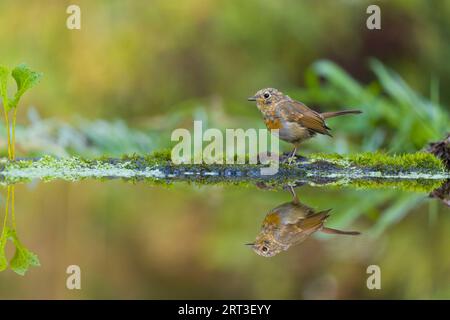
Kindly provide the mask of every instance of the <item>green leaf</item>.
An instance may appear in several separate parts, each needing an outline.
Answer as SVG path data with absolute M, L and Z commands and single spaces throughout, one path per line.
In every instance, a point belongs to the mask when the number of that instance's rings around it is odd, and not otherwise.
M 28 270 L 30 266 L 40 266 L 40 263 L 36 254 L 35 254 L 24 247 L 17 247 L 16 252 L 13 258 L 10 263 L 10 268 L 15 272 L 20 275 L 25 275 L 26 271 Z
M 27 90 L 31 88 L 39 82 L 43 74 L 38 72 L 33 71 L 25 64 L 21 64 L 14 68 L 12 72 L 12 76 L 15 80 L 17 85 L 17 91 L 10 105 L 10 109 L 17 107 L 19 101 L 21 97 Z
M 7 85 L 10 73 L 10 71 L 7 67 L 1 66 L 0 67 L 0 96 L 2 100 L 4 108 L 8 109 L 9 101 L 8 103 Z
M 16 251 L 14 256 L 10 262 L 10 268 L 15 272 L 20 275 L 24 275 L 30 266 L 41 266 L 37 255 L 32 252 L 22 245 L 17 236 L 16 232 L 12 230 L 9 234 L 10 237 L 14 243 L 16 247 Z

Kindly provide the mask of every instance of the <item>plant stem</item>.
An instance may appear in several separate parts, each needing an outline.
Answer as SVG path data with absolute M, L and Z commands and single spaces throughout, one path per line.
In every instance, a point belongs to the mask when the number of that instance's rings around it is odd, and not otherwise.
M 15 128 L 16 124 L 17 108 L 14 108 L 13 114 L 12 131 L 12 135 L 11 152 L 11 156 L 14 161 L 15 157 Z
M 5 126 L 7 130 L 7 134 L 8 152 L 8 159 L 11 159 L 11 145 L 10 132 L 9 121 L 8 114 L 5 108 L 4 108 Z
M 11 186 L 11 208 L 12 224 L 14 231 L 16 230 L 16 226 L 15 211 L 15 187 L 13 186 Z
M 5 205 L 5 215 L 3 224 L 2 235 L 3 236 L 6 229 L 8 217 L 8 211 L 10 196 L 10 186 L 8 186 L 7 191 L 7 199 Z

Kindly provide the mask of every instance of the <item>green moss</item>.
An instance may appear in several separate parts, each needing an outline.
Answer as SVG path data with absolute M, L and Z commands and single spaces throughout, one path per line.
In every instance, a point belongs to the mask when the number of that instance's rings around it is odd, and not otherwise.
M 440 159 L 429 153 L 423 152 L 419 152 L 410 154 L 390 155 L 379 152 L 373 153 L 365 153 L 350 155 L 345 159 L 351 161 L 354 165 L 375 168 L 383 168 L 387 167 L 404 171 L 414 169 L 419 169 L 432 170 L 441 172 L 445 171 L 444 165 Z
M 337 154 L 330 154 L 318 153 L 310 155 L 309 158 L 312 161 L 322 160 L 331 162 L 342 167 L 354 166 L 377 169 L 386 169 L 406 171 L 413 169 L 431 170 L 439 172 L 445 172 L 445 167 L 441 160 L 429 153 L 425 152 L 420 152 L 408 154 L 391 155 L 381 152 L 365 152 L 367 153 L 362 153 L 345 156 Z
M 329 153 L 331 154 L 323 153 L 314 153 L 309 156 L 310 159 L 317 160 L 323 160 L 335 162 L 344 161 L 346 160 L 343 156 L 336 153 Z
M 410 154 L 390 155 L 380 152 L 369 152 L 345 156 L 334 153 L 333 154 L 319 153 L 311 154 L 307 160 L 311 163 L 319 161 L 324 161 L 335 165 L 342 168 L 354 166 L 377 169 L 386 169 L 406 171 L 413 169 L 430 170 L 444 172 L 445 168 L 441 160 L 429 153 L 423 152 L 419 152 Z M 171 149 L 165 149 L 160 151 L 156 151 L 149 155 L 143 157 L 135 154 L 123 156 L 121 160 L 135 162 L 139 160 L 144 162 L 142 164 L 148 166 L 166 164 L 170 163 L 171 159 Z M 280 164 L 280 168 L 291 168 L 296 167 L 296 163 L 289 164 L 285 162 Z M 191 166 L 207 166 L 204 168 L 211 168 L 207 164 L 193 165 Z M 246 159 L 247 163 L 249 158 L 247 155 Z M 189 163 L 184 165 L 189 167 Z M 103 161 L 108 159 L 99 159 Z M 250 163 L 246 166 L 252 166 Z
M 146 161 L 156 164 L 163 163 L 167 163 L 165 162 L 171 161 L 171 150 L 169 149 L 162 149 L 164 150 L 155 151 L 149 155 L 145 157 Z
M 442 186 L 445 180 L 436 180 L 414 179 L 395 180 L 377 179 L 358 179 L 349 182 L 348 186 L 354 187 L 360 189 L 397 189 L 405 191 L 428 193 Z

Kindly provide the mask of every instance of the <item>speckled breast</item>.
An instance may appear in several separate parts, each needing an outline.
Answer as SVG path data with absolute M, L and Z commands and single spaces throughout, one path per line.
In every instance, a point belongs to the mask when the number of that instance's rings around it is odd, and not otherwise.
M 282 140 L 289 142 L 300 142 L 307 139 L 311 137 L 311 135 L 308 129 L 306 129 L 297 123 L 291 122 L 287 122 L 280 119 L 274 118 L 265 118 L 264 121 L 267 128 L 271 130 L 275 129 L 279 129 L 278 137 Z

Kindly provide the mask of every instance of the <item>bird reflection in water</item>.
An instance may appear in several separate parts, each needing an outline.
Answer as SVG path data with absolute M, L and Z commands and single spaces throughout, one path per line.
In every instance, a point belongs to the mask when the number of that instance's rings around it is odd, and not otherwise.
M 262 224 L 262 227 L 254 243 L 249 243 L 253 250 L 259 255 L 266 257 L 272 257 L 294 245 L 301 243 L 312 234 L 318 231 L 330 234 L 349 235 L 357 235 L 361 233 L 353 231 L 343 231 L 323 226 L 330 214 L 331 209 L 317 212 L 317 211 L 300 202 L 294 190 L 290 185 L 289 190 L 293 198 L 291 202 L 285 203 L 271 210 L 266 216 Z

